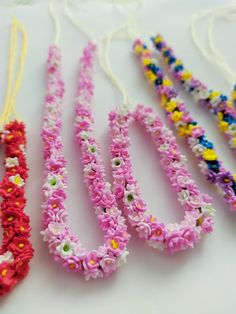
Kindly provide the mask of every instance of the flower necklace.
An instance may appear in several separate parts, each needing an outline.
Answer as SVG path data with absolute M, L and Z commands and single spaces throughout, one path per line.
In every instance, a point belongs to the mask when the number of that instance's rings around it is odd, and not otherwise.
M 193 76 L 189 71 L 185 69 L 183 62 L 177 58 L 174 54 L 173 50 L 166 44 L 162 36 L 158 35 L 152 39 L 157 50 L 161 52 L 164 60 L 173 75 L 182 85 L 187 92 L 197 100 L 199 104 L 204 106 L 208 108 L 213 114 L 216 118 L 218 122 L 218 126 L 221 132 L 225 134 L 228 140 L 229 145 L 233 150 L 236 154 L 236 110 L 234 106 L 233 102 L 236 97 L 236 93 L 234 90 L 232 94 L 233 98 L 233 101 L 229 100 L 227 96 L 211 89 L 209 89 L 199 80 L 193 77 Z
M 170 254 L 193 247 L 200 241 L 201 234 L 212 232 L 212 223 L 213 209 L 208 195 L 201 194 L 191 176 L 184 162 L 185 156 L 181 155 L 179 148 L 172 133 L 153 112 L 151 108 L 138 105 L 133 113 L 129 112 L 125 113 L 118 110 L 110 113 L 110 131 L 112 142 L 111 148 L 112 160 L 112 168 L 114 181 L 113 186 L 115 194 L 118 200 L 122 200 L 127 219 L 137 232 L 140 238 L 145 239 L 149 246 L 163 250 Z M 146 204 L 141 197 L 137 181 L 132 174 L 132 168 L 131 159 L 129 154 L 130 140 L 128 134 L 129 124 L 134 120 L 138 121 L 151 136 L 157 149 L 161 156 L 161 164 L 165 171 L 170 181 L 173 188 L 176 192 L 185 214 L 182 223 L 164 224 L 158 220 L 149 212 Z
M 61 137 L 62 123 L 62 103 L 64 92 L 64 84 L 61 77 L 61 57 L 59 48 L 55 46 L 50 47 L 48 61 L 48 89 L 46 97 L 44 122 L 43 126 L 42 135 L 44 146 L 45 172 L 45 183 L 43 187 L 43 191 L 45 200 L 43 206 L 43 215 L 44 231 L 42 232 L 44 239 L 48 244 L 49 251 L 54 255 L 54 259 L 59 262 L 68 270 L 76 272 L 83 272 L 85 279 L 103 277 L 107 277 L 126 261 L 126 256 L 128 255 L 127 246 L 130 237 L 125 224 L 125 220 L 117 206 L 116 200 L 109 183 L 105 181 L 105 172 L 100 152 L 100 149 L 92 134 L 93 119 L 91 113 L 90 107 L 93 95 L 94 87 L 92 80 L 92 73 L 93 57 L 96 47 L 93 43 L 89 43 L 85 48 L 82 56 L 80 60 L 80 74 L 75 102 L 76 107 L 75 130 L 76 140 L 82 151 L 82 160 L 84 175 L 84 182 L 88 188 L 91 199 L 94 205 L 99 225 L 104 234 L 105 243 L 96 250 L 88 251 L 82 245 L 78 237 L 70 232 L 66 222 L 67 215 L 64 203 L 66 198 L 66 191 L 67 180 L 66 163 L 62 151 L 62 141 Z
M 199 161 L 199 167 L 209 182 L 215 184 L 223 194 L 225 201 L 229 204 L 232 211 L 236 211 L 236 177 L 223 167 L 222 163 L 218 158 L 214 146 L 207 138 L 204 130 L 190 115 L 186 108 L 184 103 L 179 99 L 177 91 L 173 87 L 172 83 L 163 73 L 162 69 L 158 66 L 156 64 L 151 51 L 143 44 L 141 40 L 136 40 L 134 44 L 134 49 L 136 53 L 140 58 L 142 64 L 146 75 L 149 81 L 155 88 L 161 99 L 161 103 L 169 119 L 176 127 L 179 136 L 186 138 L 188 144 Z
M 0 133 L 1 142 L 5 145 L 5 151 L 6 157 L 4 161 L 4 165 L 6 170 L 3 178 L 0 184 L 0 195 L 2 199 L 0 210 L 1 223 L 3 230 L 3 240 L 0 249 L 0 295 L 4 295 L 23 278 L 27 275 L 29 268 L 29 263 L 33 255 L 33 249 L 29 240 L 30 236 L 30 232 L 29 217 L 24 212 L 26 201 L 24 186 L 26 180 L 28 176 L 28 170 L 26 162 L 25 151 L 26 142 L 25 127 L 24 123 L 16 119 L 10 119 L 15 113 L 15 100 L 22 78 L 27 48 L 27 34 L 19 21 L 13 18 L 11 29 L 10 48 L 10 55 L 8 69 L 8 84 L 4 111 L 0 118 L 0 122 L 2 126 Z M 12 89 L 13 68 L 15 60 L 15 54 L 17 42 L 17 30 L 22 34 L 22 46 L 20 60 L 19 70 L 17 74 L 14 88 Z
M 180 150 L 172 133 L 153 112 L 151 108 L 146 108 L 139 104 L 134 111 L 129 110 L 129 98 L 122 85 L 113 74 L 110 66 L 108 57 L 109 45 L 112 39 L 115 35 L 117 31 L 109 34 L 106 41 L 106 49 L 103 55 L 105 59 L 101 63 L 104 71 L 113 84 L 121 93 L 123 97 L 123 105 L 110 113 L 109 117 L 111 144 L 110 149 L 112 158 L 111 162 L 113 178 L 113 190 L 118 201 L 121 201 L 128 221 L 134 227 L 140 238 L 145 240 L 149 246 L 159 249 L 171 254 L 194 247 L 195 244 L 199 242 L 202 234 L 211 232 L 213 224 L 212 216 L 214 211 L 210 202 L 211 198 L 207 195 L 203 194 L 199 191 L 188 170 L 184 162 L 185 156 L 181 155 Z M 182 206 L 184 211 L 184 219 L 179 223 L 164 224 L 157 219 L 150 213 L 144 200 L 142 199 L 138 183 L 132 172 L 132 164 L 129 150 L 131 143 L 128 133 L 130 123 L 135 120 L 140 123 L 152 137 L 157 151 L 161 154 L 161 163 Z

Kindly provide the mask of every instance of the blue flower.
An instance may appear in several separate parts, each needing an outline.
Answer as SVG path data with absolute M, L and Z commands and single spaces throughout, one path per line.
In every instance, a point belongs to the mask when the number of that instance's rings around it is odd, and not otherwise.
M 209 149 L 212 149 L 213 148 L 213 144 L 210 142 L 206 140 L 205 136 L 202 136 L 199 141 L 201 145 Z

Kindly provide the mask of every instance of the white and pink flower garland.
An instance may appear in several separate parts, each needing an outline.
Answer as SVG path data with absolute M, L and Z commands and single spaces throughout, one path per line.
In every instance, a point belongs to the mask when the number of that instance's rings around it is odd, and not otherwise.
M 88 188 L 91 199 L 93 203 L 99 224 L 99 226 L 104 233 L 104 237 L 105 243 L 96 250 L 88 251 L 82 245 L 77 235 L 71 233 L 67 224 L 67 213 L 65 207 L 67 181 L 66 162 L 62 150 L 62 141 L 61 137 L 62 127 L 62 103 L 64 92 L 64 83 L 61 77 L 61 56 L 59 48 L 55 46 L 50 47 L 48 61 L 48 89 L 46 97 L 44 121 L 43 125 L 42 136 L 44 147 L 45 171 L 45 182 L 43 186 L 44 199 L 43 210 L 43 217 L 44 229 L 42 232 L 44 240 L 48 243 L 49 250 L 54 256 L 55 260 L 59 262 L 67 269 L 76 272 L 82 271 L 87 279 L 91 278 L 106 277 L 115 271 L 119 266 L 125 262 L 128 254 L 127 245 L 130 237 L 125 224 L 125 220 L 117 206 L 115 195 L 112 193 L 110 184 L 105 181 L 105 173 L 99 147 L 92 134 L 93 119 L 91 115 L 90 107 L 93 95 L 94 87 L 92 80 L 92 76 L 93 56 L 96 49 L 95 45 L 89 43 L 84 50 L 83 55 L 80 61 L 80 76 L 75 100 L 76 112 L 75 133 L 77 142 L 82 151 L 82 162 L 84 169 L 84 182 Z
M 109 114 L 110 124 L 112 164 L 114 183 L 114 190 L 117 200 L 122 200 L 127 218 L 131 225 L 135 228 L 138 233 L 140 238 L 145 239 L 150 246 L 163 250 L 171 254 L 192 247 L 199 242 L 202 234 L 210 233 L 212 230 L 213 220 L 212 222 L 213 210 L 209 196 L 200 192 L 192 178 L 185 164 L 183 155 L 181 155 L 179 148 L 172 133 L 151 110 L 153 109 L 139 105 L 134 112 L 125 112 L 119 109 Z M 165 224 L 156 219 L 148 210 L 147 206 L 141 196 L 137 181 L 132 174 L 132 167 L 129 149 L 131 143 L 128 134 L 129 125 L 134 119 L 144 126 L 146 130 L 152 137 L 156 148 L 159 152 L 161 156 L 161 164 L 169 179 L 173 188 L 176 192 L 179 201 L 183 207 L 184 213 L 184 219 L 179 224 L 175 223 Z

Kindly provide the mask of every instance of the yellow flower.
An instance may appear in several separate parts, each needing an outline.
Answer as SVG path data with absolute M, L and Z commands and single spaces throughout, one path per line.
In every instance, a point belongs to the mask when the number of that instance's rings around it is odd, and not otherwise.
M 222 112 L 218 112 L 217 115 L 219 121 L 221 121 L 223 118 L 223 113 Z
M 191 73 L 187 71 L 183 71 L 181 74 L 181 79 L 183 80 L 187 80 L 191 78 L 192 78 L 192 74 Z
M 145 58 L 144 60 L 143 58 L 143 65 L 146 65 L 144 66 L 151 64 L 152 62 L 153 61 L 149 58 Z
M 219 124 L 219 129 L 223 132 L 227 131 L 228 130 L 228 126 L 229 126 L 228 122 L 224 121 L 220 121 Z
M 179 136 L 184 137 L 187 135 L 187 126 L 181 126 L 178 128 L 178 132 Z
M 161 106 L 164 107 L 166 105 L 167 101 L 167 96 L 163 95 L 161 97 Z
M 177 59 L 175 63 L 175 65 L 183 65 L 182 61 L 178 59 Z
M 210 99 L 213 99 L 218 97 L 219 95 L 220 97 L 220 92 L 214 91 L 216 92 L 211 92 L 209 96 Z
M 236 137 L 235 137 L 230 140 L 230 144 L 232 148 L 236 148 Z
M 234 90 L 231 95 L 232 99 L 236 99 L 236 91 Z
M 151 81 L 153 81 L 158 77 L 151 71 L 147 71 L 146 74 L 147 78 Z
M 167 112 L 171 112 L 176 108 L 177 104 L 177 102 L 173 100 L 169 101 L 166 105 L 166 108 L 165 108 Z
M 142 50 L 142 45 L 139 44 L 135 46 L 135 51 L 139 56 L 141 54 Z
M 163 41 L 163 37 L 159 35 L 156 36 L 154 41 L 156 42 L 154 43 L 159 43 Z
M 233 177 L 235 181 L 236 179 L 236 174 L 233 174 Z
M 233 105 L 232 101 L 228 100 L 226 103 L 228 107 L 231 107 L 229 108 L 233 107 Z M 235 98 L 232 99 L 236 99 L 236 95 Z
M 175 122 L 179 121 L 181 118 L 183 114 L 183 112 L 177 111 L 173 111 L 175 112 L 171 115 L 171 119 Z
M 203 158 L 208 161 L 212 161 L 217 159 L 217 156 L 215 150 L 211 149 L 207 149 L 203 151 Z
M 163 85 L 166 86 L 172 86 L 172 82 L 168 79 L 164 79 L 163 81 Z

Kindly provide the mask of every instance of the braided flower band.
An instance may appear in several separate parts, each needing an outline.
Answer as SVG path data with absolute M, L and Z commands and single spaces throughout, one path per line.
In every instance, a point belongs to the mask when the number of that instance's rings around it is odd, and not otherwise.
M 234 89 L 232 96 L 232 100 L 229 100 L 227 96 L 217 91 L 210 89 L 199 80 L 193 77 L 192 73 L 185 69 L 183 62 L 176 57 L 173 50 L 167 45 L 162 36 L 158 35 L 152 39 L 154 44 L 156 48 L 161 54 L 166 65 L 167 64 L 170 71 L 173 75 L 181 84 L 188 93 L 193 96 L 195 100 L 197 100 L 200 105 L 202 105 L 210 110 L 216 118 L 218 122 L 218 126 L 221 132 L 225 134 L 228 140 L 229 145 L 233 150 L 236 154 L 236 108 L 234 107 L 234 103 L 236 100 L 236 93 Z
M 146 76 L 148 80 L 154 87 L 161 100 L 161 104 L 170 122 L 176 127 L 179 136 L 185 138 L 192 151 L 199 161 L 199 166 L 201 171 L 209 182 L 215 184 L 222 193 L 227 204 L 229 204 L 232 211 L 236 211 L 236 177 L 224 168 L 222 162 L 219 160 L 213 144 L 207 137 L 205 134 L 205 130 L 191 116 L 182 100 L 178 96 L 178 92 L 174 88 L 172 83 L 164 74 L 161 68 L 157 65 L 152 53 L 142 42 L 141 40 L 136 40 L 134 44 L 134 50 L 139 57 Z
M 55 260 L 63 265 L 67 270 L 75 272 L 82 272 L 86 279 L 106 277 L 113 273 L 117 268 L 125 262 L 128 254 L 127 245 L 130 237 L 127 231 L 125 220 L 117 206 L 115 196 L 112 192 L 110 184 L 105 179 L 105 171 L 100 152 L 100 148 L 93 135 L 93 120 L 90 108 L 93 96 L 94 86 L 92 80 L 92 70 L 94 54 L 96 47 L 90 42 L 85 48 L 80 61 L 80 73 L 75 102 L 76 111 L 75 118 L 75 135 L 76 141 L 82 152 L 82 158 L 84 181 L 88 189 L 91 200 L 93 204 L 100 228 L 104 234 L 104 244 L 96 250 L 88 251 L 82 244 L 78 236 L 71 233 L 67 224 L 67 212 L 65 207 L 67 180 L 66 162 L 62 150 L 63 146 L 61 137 L 62 127 L 62 104 L 64 93 L 64 83 L 61 77 L 61 56 L 59 48 L 54 46 L 49 48 L 48 67 L 48 88 L 46 97 L 44 121 L 42 135 L 44 146 L 45 170 L 45 182 L 43 188 L 44 197 L 43 210 L 43 220 L 44 228 L 42 232 L 44 240 L 48 245 L 49 250 L 53 255 Z
M 2 181 L 0 184 L 0 195 L 3 199 L 0 207 L 1 219 L 1 223 L 3 230 L 3 241 L 0 250 L 0 295 L 3 295 L 11 290 L 11 288 L 27 275 L 29 268 L 29 263 L 33 255 L 33 249 L 29 240 L 30 234 L 29 218 L 24 212 L 26 201 L 24 189 L 25 182 L 28 176 L 28 171 L 26 163 L 25 152 L 26 139 L 25 134 L 25 127 L 24 123 L 14 120 L 4 126 L 4 127 L 0 134 L 1 142 L 5 144 L 5 151 L 6 157 L 4 161 L 4 165 L 6 170 Z

